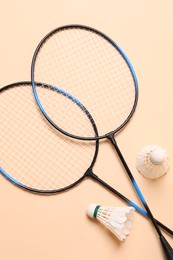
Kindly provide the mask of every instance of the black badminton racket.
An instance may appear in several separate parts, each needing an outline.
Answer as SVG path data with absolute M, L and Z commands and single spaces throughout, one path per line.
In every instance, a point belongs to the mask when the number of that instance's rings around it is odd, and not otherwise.
M 127 57 L 117 45 L 109 37 L 97 30 L 86 26 L 76 25 L 68 25 L 56 29 L 52 31 L 41 40 L 33 56 L 31 71 L 31 76 L 34 95 L 37 102 L 43 114 L 54 127 L 68 136 L 76 139 L 85 140 L 109 139 L 117 153 L 140 199 L 148 213 L 152 223 L 159 236 L 162 246 L 168 259 L 173 259 L 173 250 L 161 233 L 153 216 L 121 152 L 115 140 L 115 135 L 128 123 L 134 112 L 137 104 L 138 92 L 137 80 L 133 69 Z M 52 97 L 46 96 L 40 97 L 34 81 L 43 81 L 59 87 L 70 93 L 78 99 L 90 112 L 96 123 L 99 132 L 98 136 L 93 135 L 85 130 L 81 125 L 81 118 L 76 111 L 69 113 L 63 112 L 61 117 L 60 106 L 51 108 L 49 103 L 52 103 Z M 51 111 L 56 108 L 57 114 Z M 53 98 L 57 100 L 57 94 Z
M 85 178 L 90 177 L 112 192 L 135 209 L 144 216 L 148 218 L 148 214 L 142 209 L 106 183 L 93 173 L 92 169 L 96 160 L 98 152 L 99 144 L 98 140 L 88 144 L 85 142 L 70 139 L 58 133 L 42 116 L 36 104 L 35 103 L 30 82 L 19 82 L 11 84 L 0 89 L 0 113 L 1 117 L 0 132 L 0 142 L 1 146 L 0 159 L 0 173 L 17 186 L 32 192 L 44 194 L 50 194 L 64 191 L 69 189 L 81 182 Z M 57 88 L 45 84 L 37 83 L 40 95 L 47 95 L 47 92 L 51 92 L 53 96 L 55 91 L 59 96 L 59 103 L 77 106 L 81 113 L 83 113 L 83 105 L 69 94 Z M 87 110 L 85 110 L 85 119 L 89 122 L 88 126 L 97 136 L 97 131 L 92 118 Z M 156 220 L 159 225 L 168 233 L 172 236 L 173 232 L 163 224 Z

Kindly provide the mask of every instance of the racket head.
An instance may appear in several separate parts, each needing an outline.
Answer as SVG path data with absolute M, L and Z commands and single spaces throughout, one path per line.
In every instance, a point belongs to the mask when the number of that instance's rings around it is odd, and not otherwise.
M 80 141 L 76 141 L 68 138 L 57 132 L 45 119 L 40 112 L 35 102 L 32 92 L 31 82 L 24 81 L 10 84 L 0 89 L 0 112 L 1 116 L 0 135 L 1 150 L 0 157 L 0 173 L 11 182 L 21 188 L 35 193 L 46 194 L 51 194 L 67 190 L 75 186 L 79 183 L 86 177 L 88 169 L 93 167 L 98 153 L 98 141 L 91 144 L 86 144 Z M 67 97 L 69 102 L 71 102 L 80 109 L 81 104 L 69 94 L 62 91 L 55 87 L 41 83 L 36 83 L 43 95 L 48 91 L 55 91 L 62 96 L 62 100 Z M 97 129 L 93 127 L 93 123 L 89 122 L 90 129 L 97 134 Z M 89 121 L 89 111 L 86 117 Z
M 87 26 L 81 25 L 73 24 L 56 28 L 47 34 L 40 42 L 37 47 L 33 56 L 31 67 L 31 77 L 33 92 L 38 106 L 45 117 L 57 130 L 70 137 L 82 140 L 96 140 L 106 138 L 110 133 L 114 134 L 118 132 L 128 123 L 135 111 L 138 99 L 138 85 L 136 76 L 133 68 L 128 58 L 116 43 L 106 35 L 98 30 Z M 59 87 L 63 86 L 64 90 L 69 92 L 79 100 L 84 106 L 88 108 L 96 123 L 99 134 L 92 136 L 90 134 L 86 135 L 82 132 L 78 133 L 74 128 L 78 128 L 80 120 L 76 114 L 78 124 L 71 129 L 63 127 L 56 117 L 52 117 L 51 113 L 45 105 L 52 100 L 40 99 L 35 82 L 43 79 L 51 84 Z M 99 119 L 98 115 L 109 119 L 109 122 L 113 122 L 108 127 L 108 121 Z M 113 103 L 115 99 L 116 104 L 113 111 L 109 108 Z M 97 94 L 94 93 L 98 91 L 98 98 L 94 99 Z M 98 103 L 94 107 L 92 103 Z M 56 110 L 60 109 L 57 105 Z M 98 62 L 100 66 L 98 70 Z M 109 80 L 107 78 L 109 74 Z M 123 108 L 125 112 L 122 112 Z M 71 120 L 69 116 L 68 120 Z

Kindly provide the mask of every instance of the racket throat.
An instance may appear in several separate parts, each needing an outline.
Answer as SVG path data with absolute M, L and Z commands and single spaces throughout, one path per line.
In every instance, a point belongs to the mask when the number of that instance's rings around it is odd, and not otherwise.
M 93 177 L 93 174 L 92 167 L 89 167 L 85 173 L 84 176 L 87 177 Z
M 115 148 L 116 150 L 117 146 L 117 143 L 115 139 L 115 133 L 113 132 L 111 132 L 107 134 L 106 137 L 113 145 Z

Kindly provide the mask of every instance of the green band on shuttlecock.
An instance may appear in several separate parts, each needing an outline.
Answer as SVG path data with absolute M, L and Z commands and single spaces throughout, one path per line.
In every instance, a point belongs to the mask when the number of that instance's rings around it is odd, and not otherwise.
M 94 211 L 93 217 L 96 218 L 97 216 L 98 209 L 100 208 L 100 205 L 97 205 Z

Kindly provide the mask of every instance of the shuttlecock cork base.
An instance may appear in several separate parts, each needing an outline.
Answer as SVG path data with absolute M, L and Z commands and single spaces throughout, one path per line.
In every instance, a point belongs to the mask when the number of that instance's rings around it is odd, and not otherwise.
M 139 152 L 136 159 L 136 167 L 139 172 L 146 178 L 151 179 L 155 179 L 159 178 L 165 174 L 168 170 L 169 169 L 167 153 L 166 152 L 162 147 L 153 145 L 149 145 L 144 147 L 139 151 Z
M 132 207 L 104 207 L 93 203 L 88 206 L 86 211 L 88 216 L 92 218 L 95 218 L 110 230 L 120 241 L 124 241 L 129 234 L 132 226 L 132 221 L 135 209 Z

